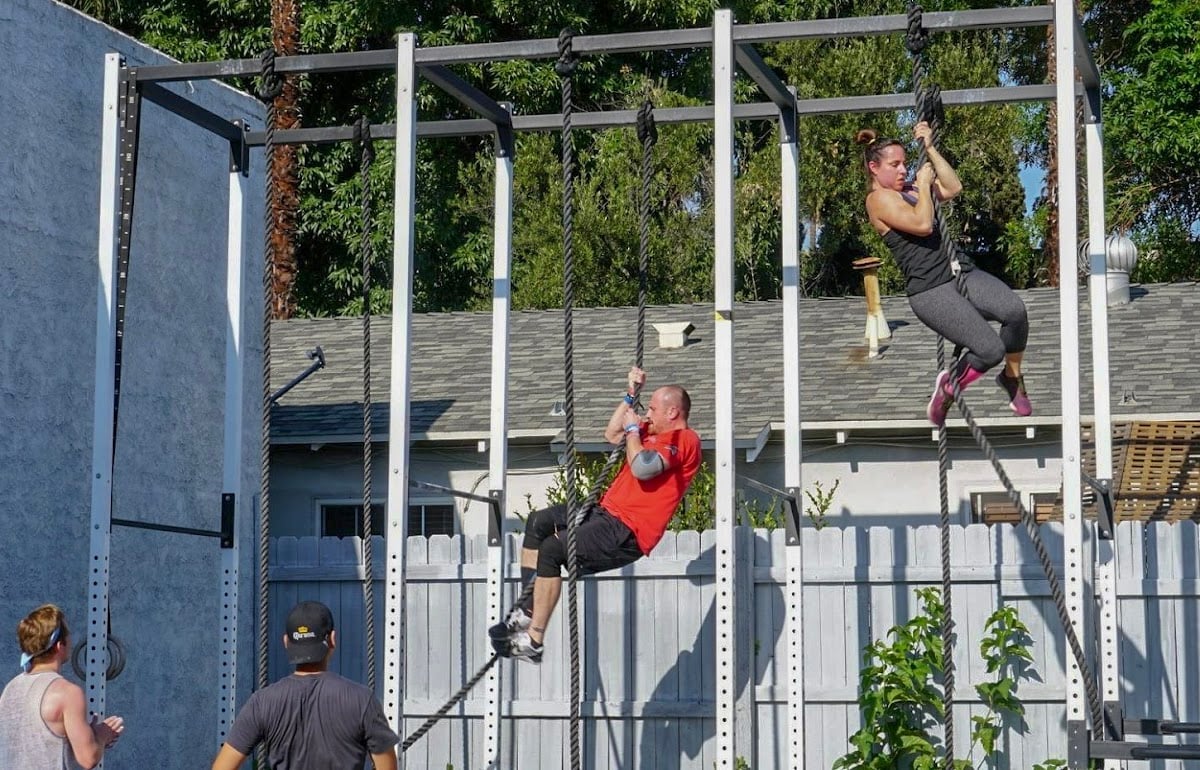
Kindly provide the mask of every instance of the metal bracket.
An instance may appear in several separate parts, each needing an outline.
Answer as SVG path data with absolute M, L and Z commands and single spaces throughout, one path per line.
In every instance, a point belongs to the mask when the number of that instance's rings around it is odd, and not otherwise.
M 1117 702 L 1107 701 L 1103 705 L 1104 733 L 1106 740 L 1124 741 L 1125 725 L 1122 715 L 1121 705 Z
M 306 354 L 309 359 L 313 361 L 308 367 L 290 381 L 269 396 L 269 404 L 273 404 L 293 388 L 315 372 L 323 368 L 326 364 L 325 356 L 321 347 L 318 346 Z
M 489 500 L 488 541 L 489 546 L 499 545 L 503 534 L 503 490 L 494 489 L 489 491 Z
M 235 533 L 236 495 L 232 493 L 222 493 L 222 499 L 220 533 L 220 548 L 225 549 L 232 549 L 235 544 Z
M 247 140 L 250 126 L 240 118 L 232 122 L 239 130 L 237 138 L 230 138 L 230 172 L 238 172 L 244 177 L 249 177 L 250 159 L 250 146 Z
M 798 500 L 802 492 L 799 487 L 787 487 L 787 493 L 788 513 L 785 524 L 786 532 L 786 545 L 800 545 L 801 512 Z
M 1081 473 L 1082 479 L 1097 492 L 1099 504 L 1097 514 L 1098 533 L 1101 540 L 1112 540 L 1115 535 L 1115 508 L 1112 487 L 1112 479 L 1096 479 L 1085 473 Z
M 515 134 L 510 116 L 515 106 L 510 102 L 501 102 L 500 105 L 505 112 L 509 114 L 509 120 L 495 123 L 496 132 L 495 153 L 496 158 L 515 158 Z

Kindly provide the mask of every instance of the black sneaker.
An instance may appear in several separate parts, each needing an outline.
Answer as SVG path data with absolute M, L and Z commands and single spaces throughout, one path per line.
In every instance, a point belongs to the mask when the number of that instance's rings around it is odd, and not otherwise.
M 509 642 L 509 656 L 516 658 L 523 659 L 535 664 L 540 664 L 543 652 L 543 645 L 533 641 L 526 631 L 521 631 L 514 635 Z
M 503 622 L 492 625 L 488 630 L 489 637 L 494 641 L 507 641 L 517 633 L 527 630 L 531 623 L 531 616 L 519 607 L 514 607 Z

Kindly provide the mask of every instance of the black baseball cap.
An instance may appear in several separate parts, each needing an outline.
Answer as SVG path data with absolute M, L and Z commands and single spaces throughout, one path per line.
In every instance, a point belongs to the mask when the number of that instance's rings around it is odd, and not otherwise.
M 329 649 L 329 637 L 334 628 L 334 620 L 331 612 L 327 606 L 317 601 L 303 601 L 292 608 L 288 615 L 286 623 L 287 642 L 286 647 L 288 658 L 291 664 L 296 665 L 319 662 L 324 659 Z

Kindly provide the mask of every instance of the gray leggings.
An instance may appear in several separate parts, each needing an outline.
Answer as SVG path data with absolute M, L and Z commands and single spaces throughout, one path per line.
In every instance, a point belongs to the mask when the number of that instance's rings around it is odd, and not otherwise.
M 1028 334 L 1027 310 L 1021 299 L 1001 280 L 980 269 L 975 269 L 964 274 L 968 296 L 962 297 L 955 280 L 908 297 L 914 313 L 925 325 L 956 345 L 964 347 L 968 352 L 962 357 L 965 364 L 983 373 L 1002 362 L 1006 354 L 1025 351 Z M 998 335 L 988 321 L 999 321 L 1001 325 Z

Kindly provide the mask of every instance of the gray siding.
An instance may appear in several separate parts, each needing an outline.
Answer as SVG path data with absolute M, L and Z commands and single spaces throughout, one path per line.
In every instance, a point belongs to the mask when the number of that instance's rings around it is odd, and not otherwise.
M 804 488 L 812 491 L 818 483 L 827 491 L 839 483 L 827 520 L 839 526 L 893 526 L 935 523 L 938 517 L 936 443 L 852 435 L 850 444 L 835 444 L 833 438 L 805 439 Z M 362 500 L 361 447 L 343 445 L 275 446 L 272 455 L 272 534 L 299 537 L 320 535 L 315 512 L 320 499 Z M 993 433 L 993 440 L 1016 487 L 1026 493 L 1058 492 L 1061 482 L 1061 449 L 1056 434 L 1048 439 L 1044 429 L 1033 438 Z M 413 447 L 411 457 L 412 478 L 478 494 L 488 490 L 487 455 L 471 447 Z M 507 484 L 509 525 L 518 530 L 530 506 L 542 506 L 547 486 L 553 482 L 557 458 L 544 444 L 512 446 Z M 990 465 L 968 436 L 953 441 L 948 482 L 952 509 L 959 523 L 969 523 L 971 493 L 1004 490 Z M 745 452 L 739 452 L 738 474 L 783 487 L 783 448 L 781 443 L 769 443 L 753 462 L 745 462 Z M 481 503 L 455 500 L 459 534 L 475 535 L 487 532 L 486 509 Z M 386 500 L 387 445 L 375 446 L 373 495 L 376 500 Z M 414 491 L 413 497 L 434 494 Z M 747 488 L 748 496 L 762 496 Z

